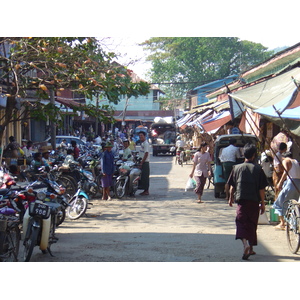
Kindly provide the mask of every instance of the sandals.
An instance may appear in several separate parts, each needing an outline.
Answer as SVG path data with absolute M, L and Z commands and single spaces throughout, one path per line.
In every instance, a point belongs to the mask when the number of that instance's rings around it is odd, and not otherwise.
M 276 228 L 274 229 L 285 230 L 285 225 L 281 225 L 279 224 L 273 228 Z

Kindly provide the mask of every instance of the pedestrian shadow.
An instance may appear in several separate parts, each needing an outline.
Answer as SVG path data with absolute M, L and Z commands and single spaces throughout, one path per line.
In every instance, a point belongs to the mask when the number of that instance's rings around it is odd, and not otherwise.
M 242 261 L 242 242 L 236 241 L 234 235 L 226 234 L 218 234 L 151 232 L 93 232 L 84 232 L 60 233 L 58 230 L 57 235 L 59 239 L 57 244 L 52 245 L 51 249 L 55 257 L 52 257 L 48 254 L 42 254 L 36 246 L 31 259 L 32 262 L 241 262 L 245 263 L 260 262 L 299 261 L 300 257 L 297 255 L 286 256 L 274 255 L 261 242 L 254 250 L 258 253 L 250 257 L 248 261 Z M 72 247 L 72 255 L 69 253 Z

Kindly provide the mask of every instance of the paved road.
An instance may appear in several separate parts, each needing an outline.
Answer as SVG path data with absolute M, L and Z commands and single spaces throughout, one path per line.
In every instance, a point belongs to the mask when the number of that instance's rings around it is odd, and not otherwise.
M 30 261 L 43 262 L 90 261 L 105 262 L 242 262 L 242 243 L 235 240 L 235 207 L 230 207 L 226 204 L 224 199 L 214 199 L 213 189 L 206 190 L 203 197 L 204 204 L 196 204 L 194 192 L 190 191 L 185 192 L 185 184 L 192 167 L 191 163 L 180 167 L 174 163 L 175 158 L 168 156 L 151 157 L 150 195 L 111 201 L 93 200 L 94 205 L 88 212 L 87 216 L 75 221 L 66 220 L 57 230 L 58 242 L 51 247 L 55 257 L 44 255 L 36 248 Z M 274 225 L 260 225 L 258 229 L 259 244 L 256 248 L 257 255 L 251 257 L 248 261 L 259 262 L 288 262 L 299 261 L 300 256 L 291 254 L 287 246 L 285 232 L 275 230 Z

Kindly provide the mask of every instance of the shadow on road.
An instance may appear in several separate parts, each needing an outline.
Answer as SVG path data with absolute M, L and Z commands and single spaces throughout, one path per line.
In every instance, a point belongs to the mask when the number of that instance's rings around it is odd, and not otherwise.
M 65 262 L 63 261 L 76 262 L 80 261 L 87 262 L 241 262 L 248 263 L 241 259 L 242 255 L 242 246 L 240 241 L 235 241 L 233 235 L 173 233 L 138 232 L 130 233 L 96 233 L 84 232 L 69 234 L 58 233 L 60 241 L 51 248 L 55 257 L 52 257 L 48 254 L 42 254 L 36 246 L 31 261 L 47 262 Z M 273 255 L 261 245 L 256 249 L 257 255 L 249 257 L 249 262 L 275 262 L 287 259 L 296 261 L 300 260 L 299 256 L 288 256 Z M 71 243 L 73 244 L 72 249 L 66 250 L 66 247 L 61 248 L 59 243 Z M 226 250 L 223 245 L 226 245 Z

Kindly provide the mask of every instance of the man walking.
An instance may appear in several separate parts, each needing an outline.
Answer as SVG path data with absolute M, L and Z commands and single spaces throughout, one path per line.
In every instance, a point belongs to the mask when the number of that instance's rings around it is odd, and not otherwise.
M 227 200 L 229 199 L 229 187 L 227 183 L 227 181 L 234 165 L 237 164 L 237 160 L 242 157 L 241 156 L 239 149 L 239 147 L 236 147 L 236 143 L 237 143 L 236 139 L 232 138 L 229 141 L 229 146 L 223 148 L 221 153 L 219 156 L 219 158 L 222 164 L 223 171 L 223 175 L 226 183 L 225 184 L 226 201 Z
M 141 142 L 141 145 L 139 153 L 140 157 L 142 157 L 141 166 L 141 178 L 140 183 L 141 189 L 145 189 L 144 190 L 140 195 L 149 195 L 149 180 L 150 174 L 149 157 L 150 147 L 148 141 L 146 140 L 146 136 L 145 132 L 140 131 L 142 132 L 139 132 L 139 138 Z
M 247 260 L 250 255 L 254 255 L 253 246 L 257 246 L 257 226 L 259 215 L 259 211 L 262 215 L 265 210 L 265 205 L 264 201 L 265 195 L 265 188 L 268 184 L 266 176 L 261 166 L 255 164 L 255 160 L 257 152 L 255 145 L 251 144 L 246 144 L 244 147 L 244 153 L 245 159 L 244 163 L 233 166 L 233 168 L 227 183 L 231 186 L 230 192 L 229 205 L 232 206 L 233 202 L 237 202 L 236 219 L 236 239 L 241 239 L 243 243 L 244 249 L 242 259 Z

